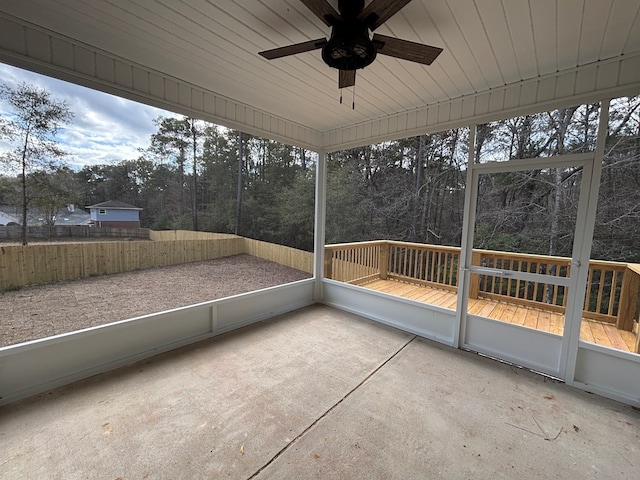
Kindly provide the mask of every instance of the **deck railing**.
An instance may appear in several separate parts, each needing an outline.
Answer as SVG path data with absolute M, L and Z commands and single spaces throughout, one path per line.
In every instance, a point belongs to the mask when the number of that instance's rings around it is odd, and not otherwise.
M 330 245 L 325 246 L 325 277 L 355 284 L 365 284 L 376 279 L 390 279 L 450 290 L 457 290 L 460 248 L 395 241 L 373 241 Z M 588 282 L 583 317 L 603 322 L 616 324 L 619 329 L 632 331 L 639 312 L 638 302 L 640 286 L 640 265 L 596 260 L 591 260 L 589 264 Z M 567 294 L 566 287 L 487 274 L 471 274 L 470 297 L 498 300 L 561 312 L 565 311 Z M 570 274 L 571 262 L 570 258 L 473 249 L 472 265 L 508 271 L 535 273 L 566 277 Z
M 358 243 L 338 244 L 325 247 L 325 254 L 324 277 L 336 280 L 356 284 L 362 284 L 374 279 L 381 278 L 386 278 L 386 251 L 383 255 L 382 248 L 384 244 L 386 250 L 387 242 L 380 241 Z
M 563 312 L 566 306 L 567 292 L 564 286 L 489 275 L 473 275 L 471 285 L 472 298 L 485 298 L 497 300 L 507 299 L 511 302 L 540 307 L 555 311 Z M 624 275 L 628 265 L 624 263 L 590 260 L 587 287 L 583 316 L 587 318 L 616 324 L 620 302 L 620 297 Z M 559 277 L 569 277 L 571 265 L 570 258 L 539 255 L 532 255 L 482 250 L 473 250 L 472 265 L 498 269 L 502 271 L 512 271 L 543 274 Z M 477 287 L 477 294 L 473 289 Z

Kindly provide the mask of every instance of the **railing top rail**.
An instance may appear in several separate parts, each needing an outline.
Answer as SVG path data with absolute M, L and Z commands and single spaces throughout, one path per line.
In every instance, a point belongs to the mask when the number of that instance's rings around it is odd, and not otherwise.
M 494 256 L 513 257 L 519 257 L 538 260 L 541 261 L 554 261 L 559 263 L 564 262 L 569 263 L 572 259 L 568 257 L 553 256 L 538 254 L 531 254 L 519 252 L 514 252 L 500 251 L 481 249 L 473 249 L 473 252 L 488 255 Z
M 365 246 L 381 245 L 389 242 L 386 240 L 372 240 L 374 241 L 357 242 L 353 242 L 334 244 L 329 244 L 325 245 L 325 249 L 334 249 L 355 248 L 361 248 Z
M 391 245 L 419 249 L 441 250 L 442 251 L 456 253 L 460 251 L 460 247 L 448 246 L 389 240 L 374 240 L 372 241 L 343 243 L 325 245 L 325 249 L 334 250 L 352 248 L 363 248 L 368 246 Z M 487 255 L 526 259 L 530 261 L 535 260 L 542 262 L 571 263 L 571 258 L 567 257 L 532 254 L 481 249 L 473 249 L 473 252 Z M 597 266 L 604 267 L 611 270 L 623 271 L 625 268 L 629 268 L 640 275 L 640 264 L 630 264 L 623 262 L 590 259 L 590 266 Z
M 435 249 L 445 251 L 458 253 L 460 251 L 460 247 L 449 246 L 429 244 L 425 244 L 412 242 L 396 241 L 391 240 L 386 242 L 393 245 L 406 247 L 420 249 Z
M 496 251 L 480 249 L 475 249 L 472 251 L 476 252 L 496 256 L 496 255 L 503 256 L 515 257 L 532 259 L 549 262 L 550 261 L 571 263 L 571 258 L 567 257 L 554 256 L 538 254 L 533 254 L 513 252 Z M 620 262 L 590 259 L 590 265 L 597 265 L 613 269 L 622 270 L 627 267 L 628 264 L 624 262 Z
M 628 267 L 632 265 L 637 265 L 640 269 L 640 265 L 636 264 L 632 264 L 623 262 L 610 261 L 590 259 L 590 265 L 597 265 L 601 266 L 606 267 L 613 270 L 615 269 L 619 270 L 623 270 Z
M 430 244 L 389 240 L 372 240 L 374 241 L 354 242 L 335 244 L 329 244 L 325 245 L 326 249 L 360 248 L 365 246 L 384 245 L 384 244 L 408 247 L 410 248 L 427 249 L 434 249 L 455 252 L 459 252 L 460 247 L 447 246 Z

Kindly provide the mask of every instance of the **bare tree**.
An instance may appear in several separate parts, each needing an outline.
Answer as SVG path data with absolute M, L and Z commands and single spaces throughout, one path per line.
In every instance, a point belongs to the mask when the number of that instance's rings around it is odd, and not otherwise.
M 0 133 L 5 140 L 14 145 L 14 148 L 1 153 L 0 160 L 11 168 L 15 168 L 20 172 L 21 178 L 22 202 L 22 223 L 21 240 L 23 245 L 27 245 L 27 218 L 29 199 L 27 174 L 35 171 L 51 169 L 67 153 L 58 147 L 55 137 L 59 128 L 70 120 L 73 116 L 66 103 L 51 97 L 50 93 L 40 88 L 21 83 L 15 88 L 5 85 L 0 86 L 0 99 L 8 104 L 12 110 L 8 117 L 0 119 Z

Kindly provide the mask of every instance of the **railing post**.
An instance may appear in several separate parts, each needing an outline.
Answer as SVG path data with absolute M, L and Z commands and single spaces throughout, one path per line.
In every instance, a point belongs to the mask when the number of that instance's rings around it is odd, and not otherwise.
M 332 255 L 332 250 L 328 248 L 325 248 L 324 263 L 324 278 L 328 279 L 332 279 L 332 266 L 333 262 Z
M 469 294 L 469 299 L 477 299 L 479 295 L 480 279 L 480 275 L 475 273 L 470 273 Z M 481 252 L 472 251 L 472 260 L 471 265 L 476 266 L 481 266 Z
M 380 246 L 379 270 L 380 279 L 385 280 L 387 279 L 388 272 L 389 250 L 389 245 L 387 242 L 383 242 Z
M 638 295 L 640 288 L 640 272 L 635 271 L 628 265 L 624 272 L 619 303 L 616 326 L 621 330 L 632 331 L 635 316 L 637 307 Z

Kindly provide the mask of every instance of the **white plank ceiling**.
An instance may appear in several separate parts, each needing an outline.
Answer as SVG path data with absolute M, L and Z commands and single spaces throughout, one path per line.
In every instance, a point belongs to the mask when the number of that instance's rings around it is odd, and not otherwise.
M 640 94 L 640 1 L 629 0 L 413 0 L 375 32 L 444 48 L 443 52 L 430 67 L 380 55 L 372 65 L 358 72 L 356 87 L 343 90 L 344 102 L 340 105 L 336 71 L 322 63 L 319 50 L 267 62 L 256 52 L 329 35 L 329 28 L 296 0 L 4 0 L 0 4 L 0 61 L 268 137 L 319 150 L 332 150 L 509 116 L 514 114 L 614 96 Z

